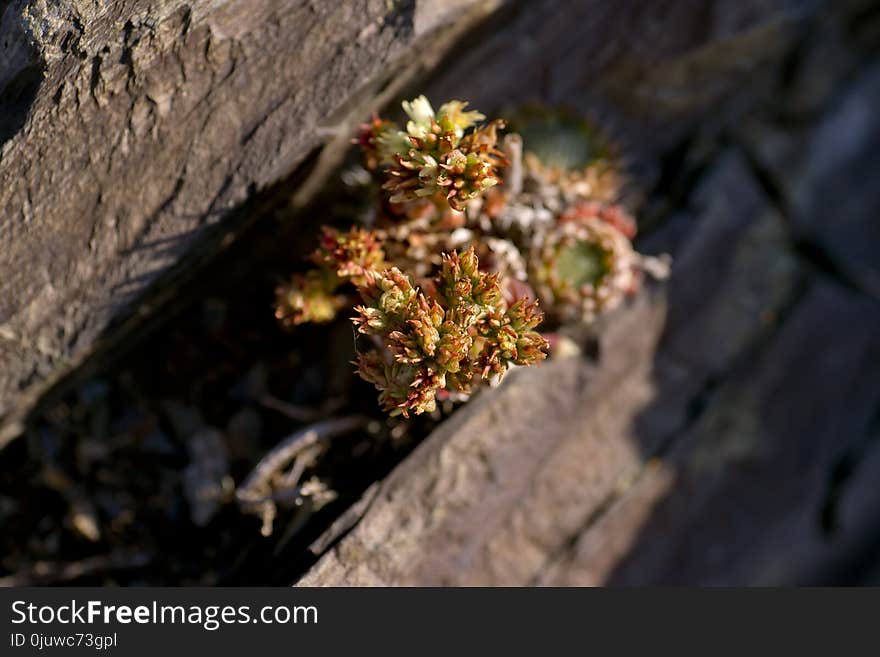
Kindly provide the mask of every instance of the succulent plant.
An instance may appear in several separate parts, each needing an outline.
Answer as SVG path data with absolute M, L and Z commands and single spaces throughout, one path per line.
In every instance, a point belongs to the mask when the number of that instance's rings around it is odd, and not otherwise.
M 623 177 L 606 139 L 588 124 L 548 113 L 532 115 L 533 124 L 520 122 L 533 145 L 510 133 L 499 148 L 500 119 L 483 124 L 486 117 L 454 99 L 435 110 L 423 95 L 402 105 L 409 119 L 404 131 L 392 122 L 375 117 L 357 135 L 367 170 L 381 180 L 382 199 L 366 221 L 371 228 L 355 227 L 346 232 L 324 228 L 318 249 L 311 255 L 312 268 L 279 289 L 276 314 L 285 325 L 329 321 L 345 308 L 355 307 L 353 321 L 359 334 L 356 361 L 359 376 L 377 387 L 381 406 L 393 415 L 409 416 L 435 410 L 438 398 L 465 398 L 478 384 L 500 380 L 512 366 L 532 364 L 544 358 L 549 344 L 536 330 L 544 318 L 539 301 L 556 322 L 590 322 L 614 308 L 637 289 L 644 270 L 662 276 L 664 263 L 644 258 L 631 248 L 637 225 L 619 200 Z
M 589 120 L 568 111 L 536 105 L 532 105 L 516 112 L 512 124 L 524 141 L 524 158 L 531 177 L 540 179 L 544 184 L 557 185 L 570 200 L 589 200 L 609 203 L 619 201 L 624 181 L 617 145 L 598 122 Z
M 373 232 L 360 228 L 353 228 L 344 234 L 335 229 L 326 227 L 322 231 L 320 246 L 312 255 L 311 260 L 317 266 L 304 274 L 296 274 L 289 283 L 278 287 L 276 291 L 276 318 L 288 325 L 296 325 L 307 322 L 321 323 L 331 321 L 347 303 L 348 297 L 340 289 L 347 283 L 358 285 L 365 281 L 366 272 L 384 269 L 386 265 L 380 238 Z
M 325 227 L 322 232 L 320 246 L 312 255 L 313 262 L 320 267 L 329 271 L 334 271 L 339 280 L 360 285 L 365 281 L 366 272 L 384 269 L 386 265 L 381 238 L 373 231 L 355 227 L 344 233 L 332 228 Z
M 479 270 L 479 261 L 472 248 L 461 253 L 444 254 L 442 266 L 431 289 L 419 289 L 406 274 L 395 268 L 379 273 L 370 273 L 359 291 L 364 303 L 355 308 L 357 315 L 353 320 L 359 332 L 374 338 L 378 349 L 359 351 L 357 359 L 358 373 L 380 390 L 380 404 L 393 415 L 417 414 L 435 410 L 439 390 L 469 393 L 475 381 L 500 379 L 511 365 L 527 365 L 545 358 L 546 341 L 534 329 L 543 318 L 536 305 L 522 300 L 508 306 L 503 299 L 497 276 Z
M 289 283 L 279 286 L 276 290 L 275 317 L 288 327 L 310 322 L 321 323 L 332 321 L 340 310 L 345 307 L 346 301 L 345 296 L 337 293 L 340 282 L 333 272 L 313 268 L 304 274 L 295 274 Z
M 409 118 L 405 132 L 398 129 L 394 124 L 378 119 L 363 127 L 358 141 L 363 147 L 367 168 L 383 168 L 387 178 L 382 188 L 388 192 L 390 203 L 401 203 L 435 195 L 441 193 L 453 209 L 462 210 L 467 202 L 498 183 L 496 168 L 503 160 L 503 155 L 497 148 L 497 130 L 504 127 L 504 121 L 496 120 L 484 126 L 477 126 L 485 117 L 477 111 L 465 111 L 466 103 L 454 100 L 442 105 L 436 113 L 428 100 L 423 96 L 404 102 L 403 107 Z
M 639 259 L 632 247 L 627 234 L 635 225 L 622 208 L 591 203 L 579 206 L 561 215 L 552 229 L 547 231 L 541 243 L 535 246 L 530 256 L 530 275 L 539 296 L 559 321 L 573 321 L 592 322 L 599 314 L 615 309 L 626 296 L 636 291 L 639 280 Z

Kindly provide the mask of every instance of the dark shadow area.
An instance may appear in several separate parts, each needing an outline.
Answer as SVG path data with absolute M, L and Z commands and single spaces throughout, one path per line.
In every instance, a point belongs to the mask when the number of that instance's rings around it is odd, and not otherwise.
M 17 17 L 6 15 L 11 3 L 3 2 L 0 6 L 0 147 L 22 128 L 25 122 L 42 80 L 43 70 L 39 55 L 31 43 Z
M 35 64 L 20 70 L 17 74 L 0 92 L 0 147 L 21 129 L 24 124 L 42 80 L 42 69 L 40 65 Z

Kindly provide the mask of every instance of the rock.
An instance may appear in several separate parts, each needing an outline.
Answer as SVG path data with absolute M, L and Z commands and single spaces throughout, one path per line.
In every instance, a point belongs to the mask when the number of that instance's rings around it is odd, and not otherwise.
M 847 92 L 838 100 L 806 143 L 801 166 L 787 172 L 785 179 L 791 183 L 788 188 L 794 221 L 802 238 L 819 244 L 840 268 L 851 276 L 855 283 L 876 297 L 880 298 L 880 223 L 875 219 L 880 213 L 880 164 L 874 154 L 880 147 L 880 127 L 873 111 L 880 101 L 880 65 L 858 76 Z
M 687 423 L 712 386 L 754 349 L 797 295 L 804 271 L 791 252 L 783 218 L 764 192 L 744 157 L 731 148 L 712 155 L 711 161 L 685 201 L 685 209 L 638 246 L 649 254 L 669 249 L 675 256 L 668 288 L 670 312 L 653 369 L 658 396 L 638 419 L 639 437 L 646 454 L 652 454 Z
M 552 585 L 614 584 L 721 585 L 794 585 L 815 582 L 818 567 L 853 547 L 852 538 L 863 532 L 876 533 L 876 516 L 866 512 L 880 503 L 880 495 L 855 479 L 853 493 L 862 508 L 855 520 L 849 496 L 843 491 L 842 532 L 823 530 L 823 516 L 828 500 L 830 477 L 839 459 L 872 435 L 870 421 L 880 402 L 880 309 L 873 303 L 828 282 L 815 282 L 767 347 L 753 360 L 741 363 L 730 380 L 720 388 L 708 409 L 634 485 L 605 511 L 547 571 L 540 582 Z M 876 459 L 865 461 L 869 477 Z
M 880 166 L 873 154 L 880 146 L 880 128 L 872 110 L 880 101 L 880 65 L 864 56 L 872 50 L 859 36 L 872 25 L 871 16 L 863 0 L 852 0 L 828 6 L 803 42 L 804 56 L 791 74 L 793 78 L 781 92 L 788 95 L 779 115 L 748 120 L 738 133 L 764 172 L 764 177 L 784 211 L 798 249 L 818 269 L 867 294 L 880 298 L 880 224 L 874 219 L 880 211 Z M 873 43 L 877 44 L 880 31 L 875 18 Z

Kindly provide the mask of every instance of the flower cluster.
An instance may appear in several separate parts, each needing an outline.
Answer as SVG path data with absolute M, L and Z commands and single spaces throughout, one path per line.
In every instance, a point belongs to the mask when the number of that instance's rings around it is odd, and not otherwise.
M 386 177 L 383 189 L 388 191 L 390 203 L 399 203 L 442 194 L 453 209 L 461 211 L 468 202 L 499 182 L 495 167 L 503 163 L 503 154 L 497 148 L 497 130 L 504 127 L 504 121 L 496 120 L 484 126 L 477 126 L 485 117 L 477 111 L 465 111 L 466 103 L 459 101 L 451 101 L 442 105 L 436 113 L 427 99 L 422 96 L 402 104 L 409 118 L 405 133 L 392 123 L 378 119 L 363 127 L 358 141 L 364 149 L 366 166 L 371 169 L 384 168 Z
M 496 275 L 480 271 L 478 258 L 472 250 L 444 255 L 442 267 L 430 289 L 416 287 L 408 276 L 396 268 L 368 275 L 365 284 L 358 288 L 364 303 L 356 307 L 355 323 L 359 332 L 374 338 L 377 348 L 358 353 L 357 364 L 359 374 L 380 389 L 380 404 L 392 414 L 406 416 L 435 410 L 438 392 L 446 390 L 468 394 L 477 381 L 500 379 L 511 365 L 528 365 L 545 357 L 546 341 L 535 329 L 543 317 L 535 304 L 521 300 L 509 306 L 504 302 Z
M 512 365 L 529 365 L 544 358 L 548 342 L 536 331 L 546 312 L 552 322 L 592 322 L 635 292 L 645 272 L 663 276 L 665 262 L 636 254 L 631 243 L 637 225 L 620 201 L 624 180 L 609 142 L 596 129 L 563 116 L 541 113 L 532 125 L 518 125 L 530 141 L 513 132 L 498 140 L 504 121 L 484 122 L 486 117 L 454 99 L 435 110 L 423 95 L 402 105 L 409 119 L 404 129 L 376 116 L 357 136 L 367 170 L 375 174 L 383 194 L 378 206 L 363 219 L 370 228 L 354 228 L 347 232 L 325 228 L 310 269 L 279 289 L 276 314 L 286 325 L 331 321 L 344 307 L 355 308 L 354 322 L 360 335 L 356 360 L 358 374 L 380 390 L 380 404 L 392 414 L 405 416 L 434 411 L 438 399 L 467 396 L 479 383 L 499 380 Z
M 353 228 L 344 234 L 335 229 L 325 227 L 322 232 L 320 246 L 312 256 L 313 262 L 323 269 L 334 272 L 341 281 L 362 285 L 367 272 L 386 268 L 385 256 L 380 238 L 372 231 L 360 228 Z
M 332 320 L 340 310 L 351 303 L 343 288 L 348 283 L 360 285 L 364 283 L 367 272 L 386 268 L 385 257 L 380 240 L 374 232 L 360 228 L 353 228 L 344 234 L 333 228 L 324 227 L 319 247 L 310 257 L 316 267 L 303 274 L 296 274 L 290 283 L 280 286 L 276 291 L 276 317 L 285 324 L 293 326 L 307 322 L 327 322 Z
M 276 290 L 275 317 L 287 326 L 294 326 L 308 322 L 322 323 L 331 321 L 346 304 L 345 296 L 337 293 L 339 279 L 331 272 L 314 268 L 303 274 L 296 274 L 289 283 L 279 286 Z

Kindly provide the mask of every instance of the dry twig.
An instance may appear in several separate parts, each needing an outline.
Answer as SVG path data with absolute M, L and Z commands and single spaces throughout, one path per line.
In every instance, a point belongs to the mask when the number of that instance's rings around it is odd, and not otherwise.
M 263 521 L 262 533 L 266 536 L 271 535 L 273 522 L 277 512 L 276 502 L 294 502 L 306 494 L 306 488 L 311 482 L 300 487 L 299 482 L 303 472 L 315 455 L 313 448 L 321 442 L 341 434 L 347 433 L 365 425 L 369 419 L 363 416 L 354 415 L 321 421 L 303 428 L 287 437 L 260 460 L 252 472 L 236 492 L 236 499 L 244 512 L 259 515 Z M 290 471 L 284 472 L 292 460 L 294 464 Z

